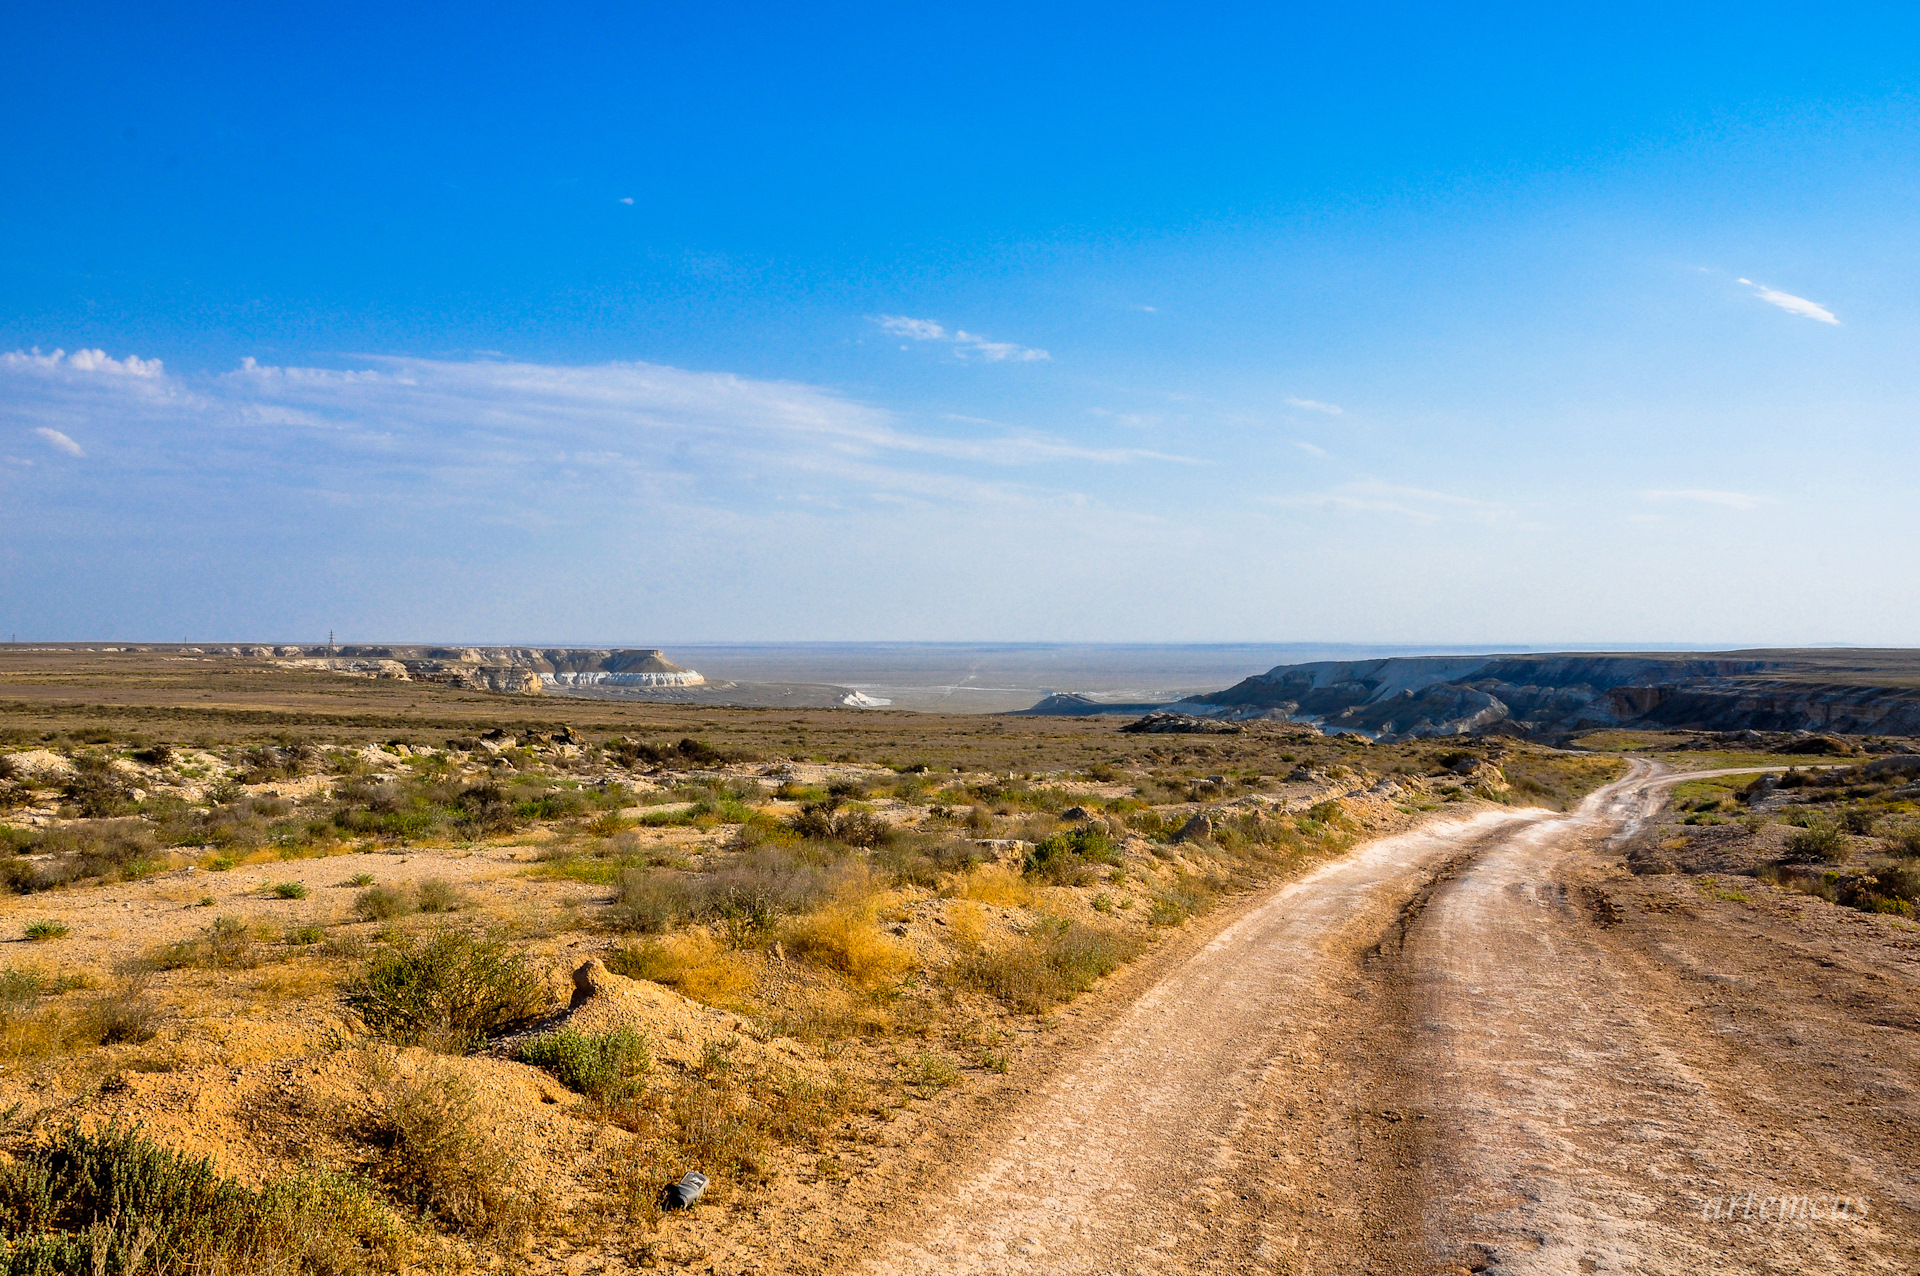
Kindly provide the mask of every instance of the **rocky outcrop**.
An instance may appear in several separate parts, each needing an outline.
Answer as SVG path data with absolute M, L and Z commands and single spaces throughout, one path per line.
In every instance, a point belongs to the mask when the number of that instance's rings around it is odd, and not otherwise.
M 1846 734 L 1920 734 L 1920 689 L 1884 674 L 1868 653 L 1860 653 L 1860 681 L 1828 681 L 1805 676 L 1834 666 L 1836 659 L 1811 653 L 1700 655 L 1602 655 L 1570 654 L 1403 658 L 1281 666 L 1222 691 L 1181 703 L 1189 712 L 1232 721 L 1280 715 L 1330 731 L 1353 731 L 1381 740 L 1492 733 L 1554 739 L 1592 728 L 1630 726 L 1735 731 L 1815 731 Z M 1889 653 L 1897 663 L 1911 653 Z
M 269 655 L 285 667 L 322 669 L 361 676 L 419 681 L 506 694 L 539 694 L 545 686 L 622 685 L 644 687 L 682 687 L 704 685 L 703 675 L 670 662 L 659 649 L 586 649 L 503 647 L 362 646 L 249 648 L 244 654 Z

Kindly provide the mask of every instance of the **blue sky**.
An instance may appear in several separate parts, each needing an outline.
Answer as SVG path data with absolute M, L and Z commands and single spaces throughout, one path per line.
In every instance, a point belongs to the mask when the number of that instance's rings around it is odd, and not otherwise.
M 0 631 L 33 638 L 432 639 L 627 642 L 811 639 L 1913 644 L 1920 632 L 1918 503 L 1920 30 L 1910 8 L 1425 8 L 705 6 L 95 8 L 12 4 L 0 50 L 0 103 L 13 127 L 0 177 Z

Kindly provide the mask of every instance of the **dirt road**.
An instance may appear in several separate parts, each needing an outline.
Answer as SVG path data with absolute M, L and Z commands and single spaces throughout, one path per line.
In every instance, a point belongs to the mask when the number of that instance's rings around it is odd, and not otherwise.
M 1920 1174 L 1913 1168 L 1920 1005 L 1914 974 L 1833 958 L 1786 915 L 1733 927 L 1689 924 L 1672 880 L 1628 878 L 1608 845 L 1661 802 L 1662 779 L 1644 764 L 1569 815 L 1504 811 L 1375 842 L 1259 900 L 1158 982 L 973 1149 L 866 1265 L 879 1273 L 1920 1271 Z

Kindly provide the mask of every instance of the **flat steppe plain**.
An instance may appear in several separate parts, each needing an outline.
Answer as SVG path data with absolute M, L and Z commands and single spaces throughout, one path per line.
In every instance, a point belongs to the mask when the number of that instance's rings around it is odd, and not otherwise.
M 1843 757 L 1722 756 L 1681 737 L 1607 740 L 1614 753 L 1562 752 L 1498 741 L 1363 746 L 1268 723 L 1231 735 L 1123 735 L 1116 721 L 673 707 L 506 697 L 286 671 L 239 660 L 138 660 L 0 656 L 0 713 L 14 894 L 0 898 L 6 981 L 0 1085 L 13 1176 L 103 1125 L 193 1154 L 261 1201 L 302 1174 L 351 1175 L 326 1217 L 292 1226 L 264 1204 L 251 1251 L 202 1264 L 225 1270 L 824 1271 L 1908 1271 L 1920 1263 L 1912 1146 L 1917 931 L 1897 905 L 1913 800 Z M 53 1225 L 121 1264 L 143 1242 L 133 1217 L 104 1226 L 76 1199 Z M 490 969 L 510 996 L 477 1018 L 445 989 Z M 659 1189 L 690 1168 L 714 1179 L 694 1210 L 660 1214 Z M 1754 766 L 1818 765 L 1778 792 L 1745 793 Z M 1831 824 L 1821 863 L 1788 844 Z

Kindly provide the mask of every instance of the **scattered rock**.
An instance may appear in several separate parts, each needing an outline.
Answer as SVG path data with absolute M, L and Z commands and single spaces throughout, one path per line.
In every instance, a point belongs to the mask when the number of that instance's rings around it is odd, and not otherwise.
M 1168 711 L 1157 711 L 1120 728 L 1124 733 L 1213 734 L 1238 734 L 1244 729 L 1240 724 Z
M 1212 831 L 1212 823 L 1206 814 L 1200 813 L 1193 816 L 1183 825 L 1174 836 L 1173 841 L 1177 843 L 1209 838 Z
M 1076 805 L 1061 812 L 1059 818 L 1068 821 L 1084 821 L 1091 818 L 1091 813 L 1085 807 Z M 1915 762 L 1920 762 L 1920 758 L 1916 758 Z

